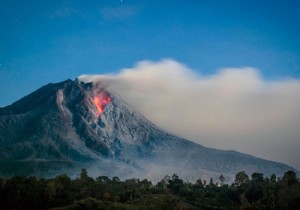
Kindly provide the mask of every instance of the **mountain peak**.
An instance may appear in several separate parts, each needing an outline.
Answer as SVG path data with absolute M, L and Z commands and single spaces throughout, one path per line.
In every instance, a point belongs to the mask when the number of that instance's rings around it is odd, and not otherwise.
M 76 173 L 82 166 L 90 170 L 91 174 L 125 177 L 145 177 L 154 180 L 161 178 L 166 174 L 176 173 L 187 179 L 194 177 L 212 177 L 216 178 L 221 174 L 230 178 L 239 171 L 243 170 L 249 173 L 260 172 L 269 175 L 273 173 L 281 175 L 292 168 L 284 164 L 269 161 L 233 151 L 226 151 L 206 148 L 200 145 L 167 133 L 150 122 L 141 114 L 137 112 L 120 97 L 108 91 L 105 82 L 85 83 L 76 79 L 53 84 L 51 83 L 41 88 L 9 106 L 0 109 L 0 171 L 6 175 L 14 175 L 19 174 L 48 176 L 63 173 Z M 24 165 L 21 169 L 20 164 Z

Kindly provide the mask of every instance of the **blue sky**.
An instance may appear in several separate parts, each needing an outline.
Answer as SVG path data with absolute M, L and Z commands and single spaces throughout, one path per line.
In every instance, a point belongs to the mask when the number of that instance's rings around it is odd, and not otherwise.
M 131 67 L 141 60 L 147 60 L 158 61 L 165 58 L 170 58 L 184 64 L 203 75 L 215 74 L 221 68 L 250 66 L 259 69 L 262 76 L 265 80 L 275 80 L 285 78 L 300 78 L 300 2 L 288 0 L 282 1 L 271 0 L 227 1 L 176 0 L 148 1 L 119 0 L 85 1 L 68 1 L 0 0 L 0 75 L 1 79 L 0 88 L 0 106 L 4 106 L 9 104 L 40 87 L 50 82 L 58 82 L 69 78 L 73 79 L 82 74 L 104 74 L 117 72 L 122 68 Z

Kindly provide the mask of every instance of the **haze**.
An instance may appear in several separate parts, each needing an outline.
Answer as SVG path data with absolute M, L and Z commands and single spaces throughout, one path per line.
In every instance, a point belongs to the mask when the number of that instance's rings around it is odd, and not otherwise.
M 259 70 L 251 67 L 221 69 L 214 75 L 204 76 L 180 63 L 173 60 L 164 60 L 160 62 L 153 62 L 145 61 L 138 63 L 135 67 L 121 70 L 117 75 L 83 75 L 78 78 L 86 82 L 104 82 L 109 85 L 108 89 L 117 93 L 129 103 L 154 123 L 168 131 L 201 144 L 208 147 L 230 150 L 235 150 L 271 160 L 287 163 L 295 167 L 300 168 L 298 153 L 300 149 L 299 139 L 300 133 L 299 127 L 300 123 L 299 113 L 300 103 L 300 80 L 292 79 L 265 81 L 261 78 Z

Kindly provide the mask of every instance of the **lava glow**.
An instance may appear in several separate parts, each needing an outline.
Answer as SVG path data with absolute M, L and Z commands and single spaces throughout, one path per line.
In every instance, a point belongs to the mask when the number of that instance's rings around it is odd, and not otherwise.
M 105 107 L 111 102 L 111 98 L 105 93 L 100 93 L 102 94 L 98 94 L 94 96 L 93 100 L 94 104 L 96 107 L 98 112 L 97 113 L 97 117 L 99 117 L 104 110 Z

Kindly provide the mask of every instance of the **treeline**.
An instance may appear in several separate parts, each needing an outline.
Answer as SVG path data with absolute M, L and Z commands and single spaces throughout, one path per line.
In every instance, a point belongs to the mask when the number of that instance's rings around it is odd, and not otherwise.
M 235 181 L 232 185 L 223 184 L 225 180 L 223 175 L 220 176 L 219 183 L 214 183 L 212 178 L 208 184 L 200 179 L 193 183 L 185 182 L 175 174 L 171 177 L 167 176 L 156 184 L 152 184 L 149 180 L 130 179 L 122 181 L 117 177 L 109 178 L 105 176 L 100 176 L 96 178 L 89 177 L 86 170 L 82 169 L 80 174 L 76 179 L 72 179 L 66 175 L 62 175 L 48 179 L 32 177 L 22 177 L 16 176 L 8 179 L 0 178 L 0 209 L 37 209 L 39 210 L 46 209 L 66 210 L 87 209 L 119 210 L 124 209 L 141 210 L 146 209 L 150 210 L 187 209 L 239 209 L 248 210 L 252 209 L 281 210 L 300 210 L 300 183 L 294 171 L 287 171 L 282 178 L 278 178 L 274 175 L 267 177 L 260 173 L 254 173 L 249 177 L 246 173 L 242 171 L 236 174 Z

